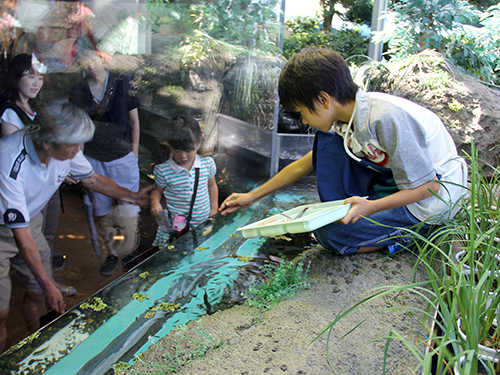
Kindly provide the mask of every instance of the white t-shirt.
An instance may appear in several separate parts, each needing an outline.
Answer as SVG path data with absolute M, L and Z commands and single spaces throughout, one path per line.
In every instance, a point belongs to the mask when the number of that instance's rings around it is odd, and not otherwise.
M 47 165 L 42 163 L 37 155 L 32 141 L 28 133 L 21 130 L 0 139 L 0 224 L 13 228 L 21 228 L 29 226 L 30 219 L 39 213 L 69 174 L 75 179 L 89 178 L 94 172 L 91 166 L 81 151 L 72 159 L 64 160 L 50 159 Z
M 21 120 L 17 114 L 13 109 L 9 108 L 7 108 L 2 115 L 1 117 L 1 121 L 9 123 L 15 126 L 19 129 L 21 129 L 25 127 L 24 123 Z M 33 121 L 36 115 L 36 113 L 33 115 L 27 114 L 28 117 Z
M 354 115 L 353 133 L 348 134 L 348 144 L 352 147 L 354 154 L 367 159 L 374 163 L 392 170 L 396 184 L 400 190 L 415 188 L 437 177 L 442 183 L 438 194 L 442 199 L 432 196 L 406 206 L 410 212 L 421 221 L 428 219 L 430 223 L 439 223 L 455 215 L 460 208 L 457 204 L 466 193 L 467 175 L 467 167 L 465 161 L 459 157 L 454 141 L 439 117 L 429 110 L 406 99 L 382 93 L 358 91 L 356 97 L 356 109 Z M 341 136 L 347 136 L 340 131 Z

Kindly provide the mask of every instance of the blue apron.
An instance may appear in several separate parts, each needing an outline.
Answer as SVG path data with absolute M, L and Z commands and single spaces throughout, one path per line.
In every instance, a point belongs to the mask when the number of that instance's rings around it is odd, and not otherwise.
M 395 193 L 398 189 L 394 181 L 392 172 L 389 168 L 382 167 L 362 159 L 360 162 L 355 161 L 345 152 L 343 144 L 343 138 L 338 133 L 317 131 L 315 138 L 313 150 L 313 167 L 317 173 L 317 185 L 318 193 L 322 202 L 345 199 L 352 196 L 366 196 L 370 199 L 377 199 Z

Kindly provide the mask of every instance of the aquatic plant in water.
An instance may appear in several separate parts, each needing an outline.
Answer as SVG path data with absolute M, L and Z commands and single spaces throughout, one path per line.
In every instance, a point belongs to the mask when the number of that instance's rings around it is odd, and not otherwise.
M 109 305 L 105 304 L 100 297 L 94 297 L 90 299 L 83 303 L 79 306 L 83 309 L 91 309 L 95 311 L 100 311 L 104 309 Z
M 10 347 L 8 351 L 5 353 L 9 353 L 21 348 L 22 347 L 27 344 L 30 344 L 34 340 L 40 336 L 40 332 L 34 332 L 34 333 L 24 339 L 16 344 Z
M 134 293 L 132 296 L 132 298 L 141 302 L 145 301 L 143 300 L 146 299 L 150 300 L 150 297 L 144 294 L 140 293 Z
M 211 247 L 200 247 L 196 248 L 196 251 L 201 251 L 209 249 Z
M 160 310 L 165 311 L 174 311 L 180 308 L 180 304 L 166 303 L 162 303 L 158 306 Z

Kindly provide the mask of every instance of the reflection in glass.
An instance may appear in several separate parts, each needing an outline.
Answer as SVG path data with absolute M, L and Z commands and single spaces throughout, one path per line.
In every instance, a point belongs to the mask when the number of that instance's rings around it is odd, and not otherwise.
M 139 111 L 141 128 L 138 163 L 141 175 L 141 187 L 151 184 L 154 165 L 166 161 L 170 152 L 167 141 L 172 118 L 188 114 L 198 120 L 204 134 L 203 153 L 213 155 L 217 165 L 221 202 L 230 191 L 248 191 L 268 175 L 277 81 L 280 69 L 278 0 L 260 1 L 195 1 L 169 2 L 150 0 L 146 2 L 113 1 L 91 2 L 23 1 L 15 12 L 23 31 L 16 45 L 16 52 L 34 52 L 49 68 L 43 92 L 47 100 L 68 96 L 71 88 L 81 81 L 84 73 L 77 60 L 89 49 L 103 57 L 104 69 L 129 75 L 141 104 Z M 312 240 L 297 236 L 285 245 L 277 240 L 261 238 L 246 240 L 234 234 L 239 227 L 273 213 L 316 199 L 313 180 L 288 192 L 275 201 L 270 198 L 253 208 L 224 217 L 217 216 L 211 225 L 201 225 L 174 243 L 174 247 L 160 249 L 150 247 L 156 226 L 147 207 L 140 210 L 138 225 L 141 243 L 134 255 L 142 264 L 102 289 L 98 286 L 92 296 L 40 331 L 23 345 L 0 357 L 0 366 L 8 371 L 55 374 L 104 373 L 117 361 L 128 361 L 137 353 L 145 350 L 150 343 L 149 336 L 162 336 L 178 325 L 241 301 L 239 291 L 247 285 L 250 275 L 258 273 L 259 266 L 272 255 L 285 251 L 299 252 Z M 283 142 L 285 159 L 294 160 L 310 150 L 309 141 L 286 138 Z M 87 240 L 85 251 L 91 256 L 92 250 Z M 98 280 L 86 280 L 99 286 Z M 86 226 L 86 221 L 76 224 Z M 164 307 L 178 306 L 172 310 Z

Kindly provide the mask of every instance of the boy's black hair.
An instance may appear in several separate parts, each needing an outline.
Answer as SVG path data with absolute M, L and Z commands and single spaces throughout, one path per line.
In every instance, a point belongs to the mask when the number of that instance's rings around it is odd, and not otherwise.
M 359 87 L 353 81 L 347 64 L 342 56 L 333 50 L 327 49 L 307 48 L 294 55 L 285 65 L 280 75 L 278 89 L 281 104 L 288 110 L 292 110 L 295 105 L 305 105 L 311 112 L 315 112 L 315 101 L 319 100 L 320 92 L 324 91 L 336 100 L 342 105 L 354 99 Z
M 187 151 L 191 151 L 195 149 L 195 146 L 201 143 L 202 133 L 198 123 L 196 119 L 190 116 L 178 116 L 172 120 L 173 124 L 172 130 L 169 134 L 167 141 L 173 150 Z

